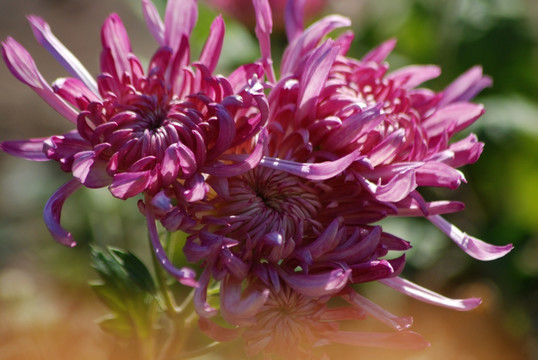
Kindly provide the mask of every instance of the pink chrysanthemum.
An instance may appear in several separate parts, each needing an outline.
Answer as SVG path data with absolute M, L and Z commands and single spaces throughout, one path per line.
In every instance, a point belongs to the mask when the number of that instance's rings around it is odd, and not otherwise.
M 408 242 L 386 233 L 371 224 L 388 216 L 423 216 L 446 233 L 471 256 L 481 260 L 493 260 L 508 253 L 513 246 L 493 246 L 464 234 L 439 215 L 462 210 L 463 203 L 443 201 L 425 202 L 417 190 L 422 186 L 458 187 L 465 177 L 455 168 L 477 161 L 483 146 L 473 134 L 458 142 L 450 142 L 453 135 L 467 127 L 483 113 L 483 107 L 468 101 L 491 82 L 478 67 L 471 69 L 440 93 L 418 88 L 421 83 L 438 75 L 439 69 L 433 66 L 411 66 L 389 74 L 384 60 L 394 46 L 394 40 L 386 42 L 359 61 L 345 56 L 353 37 L 348 31 L 335 40 L 324 38 L 334 29 L 350 25 L 346 18 L 334 15 L 325 18 L 305 30 L 295 21 L 303 11 L 297 3 L 288 7 L 288 34 L 291 40 L 282 60 L 280 80 L 276 81 L 270 55 L 271 14 L 267 0 L 254 1 L 257 17 L 256 33 L 259 40 L 269 95 L 268 138 L 264 156 L 257 167 L 236 177 L 209 176 L 207 182 L 211 188 L 205 199 L 189 212 L 196 221 L 183 229 L 191 233 L 184 250 L 189 261 L 201 261 L 204 268 L 195 296 L 195 305 L 208 334 L 225 337 L 209 319 L 219 312 L 208 304 L 208 288 L 220 281 L 220 313 L 229 323 L 245 329 L 248 352 L 281 353 L 288 342 L 279 336 L 284 330 L 264 334 L 257 326 L 269 311 L 278 316 L 270 304 L 281 290 L 291 294 L 288 299 L 300 299 L 306 303 L 321 304 L 338 297 L 350 304 L 352 308 L 338 308 L 344 318 L 352 318 L 356 310 L 377 319 L 401 333 L 411 325 L 411 319 L 396 317 L 358 294 L 351 284 L 376 281 L 422 301 L 457 310 L 470 310 L 479 305 L 480 299 L 449 299 L 399 277 L 406 258 L 393 253 L 409 250 Z M 313 334 L 312 322 L 286 320 L 274 323 L 276 330 L 285 323 L 293 328 L 304 326 L 294 339 L 297 344 L 304 344 L 306 333 Z M 309 337 L 310 346 L 336 340 L 337 330 Z M 364 345 L 361 334 L 344 335 L 347 344 Z M 417 334 L 417 344 L 426 344 Z
M 143 193 L 147 204 L 158 194 L 164 193 L 175 200 L 179 205 L 203 199 L 208 189 L 204 176 L 211 173 L 239 174 L 254 166 L 261 158 L 261 141 L 250 154 L 234 150 L 242 157 L 235 161 L 222 158 L 227 151 L 242 146 L 244 142 L 252 143 L 267 119 L 266 101 L 256 75 L 262 69 L 255 65 L 241 67 L 228 78 L 213 74 L 222 48 L 224 33 L 224 22 L 219 15 L 214 21 L 198 62 L 190 62 L 189 37 L 197 19 L 197 5 L 195 0 L 169 0 L 163 24 L 154 6 L 149 0 L 142 0 L 144 14 L 149 29 L 159 45 L 145 72 L 138 58 L 132 53 L 129 38 L 119 16 L 115 14 L 108 16 L 102 28 L 101 72 L 96 81 L 52 33 L 47 23 L 35 16 L 30 16 L 29 21 L 37 39 L 74 77 L 57 79 L 51 86 L 43 79 L 29 53 L 10 36 L 1 46 L 4 60 L 14 76 L 37 92 L 42 98 L 64 117 L 76 125 L 76 129 L 62 135 L 24 141 L 5 141 L 0 144 L 2 150 L 13 155 L 36 161 L 53 160 L 58 161 L 64 171 L 72 173 L 74 178 L 58 190 L 47 203 L 44 216 L 51 234 L 61 243 L 70 246 L 76 245 L 71 235 L 60 226 L 61 209 L 65 199 L 79 187 L 97 188 L 107 186 L 115 197 L 126 199 Z M 180 278 L 193 276 L 192 272 L 173 269 L 160 249 L 159 239 L 152 239 L 157 253 L 168 268 Z

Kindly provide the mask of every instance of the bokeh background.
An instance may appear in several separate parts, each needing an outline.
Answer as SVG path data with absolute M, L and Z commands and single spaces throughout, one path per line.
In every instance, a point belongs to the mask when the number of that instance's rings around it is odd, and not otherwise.
M 413 242 L 404 276 L 451 297 L 481 296 L 484 304 L 472 312 L 460 313 L 419 303 L 380 286 L 365 286 L 363 290 L 373 299 L 398 315 L 413 315 L 415 322 L 412 330 L 422 333 L 433 345 L 424 351 L 400 351 L 342 348 L 335 354 L 342 359 L 378 358 L 423 359 L 538 359 L 538 0 L 347 0 L 330 2 L 324 11 L 344 14 L 352 19 L 356 38 L 350 54 L 359 58 L 374 46 L 389 38 L 398 37 L 397 49 L 389 58 L 392 70 L 407 64 L 440 64 L 443 74 L 427 84 L 438 91 L 469 67 L 479 63 L 494 80 L 494 86 L 482 92 L 476 100 L 486 105 L 487 113 L 471 128 L 486 145 L 481 160 L 463 170 L 469 182 L 456 191 L 427 190 L 430 198 L 462 200 L 467 204 L 466 210 L 448 218 L 468 233 L 494 244 L 514 243 L 515 249 L 504 258 L 491 262 L 479 262 L 467 256 L 432 225 L 424 221 L 399 219 L 385 223 L 385 227 Z M 80 190 L 67 201 L 62 221 L 80 243 L 71 250 L 55 243 L 44 226 L 41 211 L 47 199 L 68 177 L 54 163 L 33 163 L 0 154 L 0 360 L 40 359 L 121 360 L 115 341 L 100 330 L 94 321 L 108 312 L 90 290 L 87 282 L 98 277 L 89 264 L 89 244 L 114 245 L 132 250 L 145 261 L 149 261 L 145 224 L 136 207 L 136 200 L 123 201 L 112 198 L 106 190 Z M 45 78 L 51 81 L 67 73 L 36 43 L 23 16 L 37 13 L 49 22 L 54 32 L 93 74 L 97 74 L 100 49 L 99 28 L 110 12 L 119 12 L 129 32 L 135 53 L 146 60 L 157 48 L 142 22 L 139 0 L 0 0 L 0 39 L 12 35 L 31 52 Z M 70 124 L 57 115 L 29 89 L 14 79 L 5 66 L 0 65 L 0 140 L 47 136 L 70 130 Z M 226 13 L 227 36 L 220 69 L 224 74 L 232 66 L 258 58 L 258 47 L 251 30 Z M 194 37 L 200 46 L 216 11 L 203 4 Z M 276 28 L 273 40 L 275 60 L 285 44 L 283 34 Z M 237 353 L 206 358 L 240 359 Z

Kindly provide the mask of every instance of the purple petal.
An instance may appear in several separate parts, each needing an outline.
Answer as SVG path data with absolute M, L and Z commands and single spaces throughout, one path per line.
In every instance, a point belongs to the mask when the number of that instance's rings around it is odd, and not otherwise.
M 198 8 L 195 0 L 169 0 L 166 8 L 164 26 L 164 43 L 176 52 L 179 48 L 181 41 L 184 36 L 188 39 L 196 23 L 198 15 Z
M 141 171 L 139 172 L 131 172 L 119 173 L 114 175 L 112 183 L 109 188 L 110 191 L 114 196 L 124 200 L 130 197 L 135 196 L 142 192 L 149 186 L 151 179 L 151 171 Z
M 269 290 L 265 289 L 261 291 L 254 290 L 248 291 L 243 291 L 242 286 L 242 281 L 231 276 L 227 276 L 221 283 L 220 295 L 221 303 L 221 311 L 225 320 L 234 325 L 245 326 L 252 325 L 255 320 L 255 316 L 265 303 L 269 295 Z
M 469 103 L 453 103 L 444 107 L 437 111 L 431 116 L 424 120 L 422 124 L 427 133 L 430 138 L 433 138 L 447 132 L 449 138 L 455 133 L 460 131 L 466 128 L 479 118 L 484 112 L 483 106 L 479 104 Z
M 215 19 L 211 25 L 209 35 L 205 43 L 201 53 L 199 61 L 206 66 L 209 72 L 213 73 L 217 65 L 220 55 L 222 48 L 224 38 L 225 28 L 225 24 L 221 15 L 218 15 Z
M 381 279 L 380 282 L 404 294 L 416 299 L 427 303 L 460 311 L 468 311 L 473 309 L 480 305 L 481 299 L 477 298 L 457 299 L 453 299 L 445 297 L 428 289 L 424 288 L 405 279 L 394 277 L 396 278 Z
M 282 58 L 281 73 L 281 77 L 283 78 L 291 74 L 295 73 L 298 68 L 303 65 L 303 56 L 317 47 L 322 38 L 333 30 L 341 27 L 350 26 L 350 19 L 336 15 L 330 15 L 316 22 L 307 29 L 288 46 Z
M 72 75 L 82 81 L 91 92 L 96 95 L 99 94 L 96 81 L 95 80 L 88 71 L 72 53 L 57 39 L 51 31 L 49 26 L 42 18 L 35 16 L 28 16 L 28 19 L 32 28 L 34 35 L 39 43 L 52 54 L 57 61 Z
M 308 59 L 304 65 L 300 81 L 304 84 L 300 88 L 297 104 L 298 112 L 295 117 L 300 120 L 306 117 L 313 119 L 316 114 L 316 102 L 320 93 L 326 86 L 327 78 L 338 53 L 339 49 L 334 46 L 333 40 L 327 40 L 324 44 L 317 48 Z
M 392 314 L 387 311 L 378 305 L 366 298 L 354 292 L 354 290 L 349 290 L 346 294 L 342 296 L 345 300 L 363 310 L 371 316 L 391 327 L 395 329 L 400 331 L 404 330 L 408 328 L 412 325 L 412 317 L 399 317 Z
M 74 159 L 72 169 L 73 176 L 84 185 L 89 188 L 100 188 L 109 185 L 113 179 L 109 176 L 106 170 L 107 165 L 106 161 L 99 159 L 99 154 L 110 146 L 102 146 L 93 150 L 80 152 L 74 155 Z
M 79 80 L 74 78 L 58 78 L 53 84 L 53 89 L 55 93 L 56 93 L 72 105 L 77 107 L 82 110 L 80 102 L 83 98 L 87 106 L 87 102 L 96 102 L 100 100 L 93 92 L 89 90 L 87 86 Z
M 1 150 L 11 155 L 21 158 L 34 161 L 46 161 L 50 160 L 45 154 L 43 150 L 44 142 L 47 138 L 32 138 L 34 139 L 24 140 L 6 141 L 0 142 L 0 150 Z
M 321 297 L 327 295 L 335 294 L 341 291 L 348 283 L 351 272 L 349 269 L 345 270 L 340 268 L 324 272 L 325 273 L 309 274 L 296 273 L 290 274 L 284 271 L 280 271 L 279 273 L 281 277 L 292 289 L 304 295 L 314 297 Z
M 128 35 L 126 30 L 120 18 L 117 14 L 111 14 L 105 21 L 101 31 L 101 39 L 104 50 L 110 50 L 110 55 L 112 59 L 112 64 L 104 64 L 113 68 L 115 72 L 111 75 L 115 75 L 117 80 L 121 81 L 125 73 L 130 74 L 130 64 L 128 58 L 132 51 Z
M 486 243 L 463 232 L 455 226 L 438 215 L 426 217 L 430 221 L 449 237 L 463 250 L 470 256 L 479 260 L 486 261 L 494 260 L 504 256 L 514 248 L 512 244 L 501 246 L 497 246 Z
M 361 59 L 362 62 L 371 62 L 380 63 L 386 59 L 386 58 L 394 48 L 396 44 L 396 39 L 391 39 L 386 41 L 376 48 L 372 50 Z
M 194 292 L 193 302 L 195 306 L 195 310 L 198 315 L 202 318 L 209 318 L 215 316 L 218 312 L 215 308 L 211 307 L 207 301 L 207 293 L 210 277 L 211 279 L 211 273 L 210 269 L 206 267 L 203 271 Z
M 336 160 L 332 161 L 327 161 L 319 163 L 299 163 L 287 160 L 279 159 L 280 158 L 265 157 L 260 161 L 260 165 L 269 168 L 290 173 L 311 180 L 323 180 L 331 178 L 338 175 L 348 168 L 360 154 L 360 150 L 358 149 L 351 153 Z
M 257 143 L 251 154 L 241 161 L 237 163 L 229 165 L 221 165 L 207 166 L 202 169 L 202 171 L 208 174 L 219 177 L 225 177 L 236 176 L 244 173 L 252 169 L 259 164 L 265 151 L 266 145 L 267 147 L 268 135 L 265 128 L 260 135 Z
M 150 239 L 153 251 L 159 263 L 168 273 L 176 278 L 181 284 L 193 287 L 197 286 L 195 278 L 195 272 L 191 269 L 186 267 L 178 268 L 171 263 L 163 248 L 158 235 L 154 216 L 152 212 L 152 207 L 149 203 L 148 199 L 146 199 L 147 206 L 145 207 L 146 211 L 146 220 Z
M 394 81 L 394 87 L 401 87 L 405 89 L 411 89 L 421 84 L 426 81 L 436 78 L 441 74 L 441 70 L 438 66 L 430 65 L 413 65 L 411 66 L 407 66 L 391 73 L 386 79 Z
M 73 192 L 82 186 L 80 183 L 75 180 L 71 180 L 58 189 L 47 202 L 44 208 L 44 217 L 45 223 L 49 231 L 57 242 L 58 242 L 69 247 L 74 247 L 77 243 L 72 239 L 72 234 L 66 231 L 60 224 L 61 213 L 64 202 Z
M 483 89 L 492 85 L 492 80 L 487 76 L 483 76 L 482 69 L 480 66 L 475 66 L 463 74 L 451 83 L 443 92 L 443 96 L 439 104 L 441 106 L 456 102 L 468 101 L 470 100 Z
M 29 86 L 47 103 L 56 111 L 71 122 L 75 123 L 78 115 L 76 111 L 57 95 L 53 91 L 38 70 L 36 65 L 29 53 L 17 42 L 13 38 L 9 37 L 2 44 L 2 55 L 7 66 L 13 75 L 20 81 Z
M 164 33 L 164 25 L 158 12 L 151 0 L 142 0 L 142 8 L 145 21 L 148 28 L 150 32 L 160 46 L 165 46 Z
M 197 165 L 194 153 L 186 146 L 180 142 L 177 142 L 167 148 L 163 159 L 161 163 L 161 173 L 163 184 L 166 186 L 172 183 L 177 177 L 181 168 L 184 176 L 188 177 L 195 173 L 197 169 Z
M 289 44 L 302 33 L 304 29 L 304 10 L 305 0 L 296 0 L 294 1 L 287 1 L 285 11 L 285 21 L 287 38 Z

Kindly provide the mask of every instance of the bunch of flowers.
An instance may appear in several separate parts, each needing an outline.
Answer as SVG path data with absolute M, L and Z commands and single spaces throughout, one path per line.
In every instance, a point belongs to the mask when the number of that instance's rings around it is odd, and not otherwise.
M 360 283 L 376 281 L 422 301 L 458 310 L 469 310 L 479 305 L 479 298 L 449 299 L 399 277 L 405 265 L 405 254 L 412 242 L 384 232 L 378 221 L 390 216 L 424 216 L 471 256 L 480 260 L 493 260 L 511 251 L 511 245 L 497 247 L 465 234 L 440 215 L 463 210 L 463 203 L 450 201 L 425 202 L 418 189 L 425 186 L 456 188 L 466 179 L 457 168 L 477 161 L 484 145 L 472 134 L 457 142 L 450 139 L 480 117 L 485 110 L 469 100 L 492 82 L 475 66 L 439 93 L 418 86 L 440 74 L 437 66 L 409 66 L 390 73 L 385 61 L 396 41 L 388 40 L 359 60 L 346 56 L 354 35 L 346 31 L 335 39 L 328 37 L 333 30 L 350 26 L 348 18 L 331 15 L 303 29 L 304 1 L 289 1 L 286 10 L 286 31 L 289 41 L 276 77 L 271 52 L 272 15 L 268 0 L 255 0 L 256 28 L 262 58 L 239 67 L 228 76 L 214 75 L 224 37 L 224 21 L 217 16 L 198 61 L 190 62 L 189 39 L 198 14 L 195 0 L 168 0 L 164 23 L 150 0 L 142 0 L 146 23 L 159 45 L 146 71 L 132 52 L 127 34 L 117 14 L 106 19 L 102 32 L 101 72 L 95 80 L 51 32 L 47 24 L 37 16 L 28 17 L 37 39 L 74 77 L 58 79 L 51 86 L 43 79 L 28 52 L 10 37 L 2 45 L 4 60 L 13 74 L 36 92 L 58 112 L 76 125 L 76 129 L 63 135 L 23 141 L 4 141 L 1 150 L 33 161 L 53 160 L 74 177 L 51 197 L 45 207 L 45 221 L 53 236 L 62 244 L 75 246 L 72 236 L 60 226 L 61 208 L 66 198 L 80 187 L 96 188 L 108 186 L 112 195 L 121 199 L 140 196 L 139 209 L 146 218 L 150 240 L 159 263 L 182 284 L 194 287 L 193 303 L 199 319 L 199 328 L 217 342 L 243 338 L 247 355 L 274 354 L 292 359 L 313 357 L 317 347 L 336 343 L 366 346 L 417 348 L 429 345 L 420 335 L 409 330 L 412 318 L 395 316 L 360 294 Z M 188 234 L 183 251 L 188 261 L 202 268 L 198 275 L 188 266 L 176 267 L 167 257 L 158 234 L 157 220 L 168 231 Z M 341 330 L 340 322 L 373 317 L 393 330 L 386 332 L 353 332 Z

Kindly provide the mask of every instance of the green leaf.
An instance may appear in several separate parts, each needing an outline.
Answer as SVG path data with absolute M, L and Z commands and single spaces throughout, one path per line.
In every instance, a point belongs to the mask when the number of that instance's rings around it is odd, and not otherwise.
M 110 248 L 109 251 L 118 261 L 123 266 L 123 270 L 127 273 L 128 278 L 141 288 L 140 289 L 153 295 L 156 295 L 156 287 L 154 281 L 145 265 L 135 255 L 130 252 L 115 248 Z

